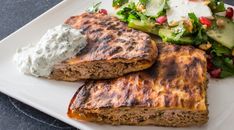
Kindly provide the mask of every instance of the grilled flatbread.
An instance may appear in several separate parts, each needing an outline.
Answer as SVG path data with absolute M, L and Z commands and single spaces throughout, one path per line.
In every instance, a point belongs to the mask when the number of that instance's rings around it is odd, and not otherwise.
M 75 28 L 82 30 L 82 33 L 87 36 L 88 44 L 84 50 L 79 54 L 75 57 L 71 58 L 64 62 L 55 66 L 54 70 L 51 74 L 50 78 L 58 80 L 75 81 L 83 79 L 106 79 L 118 77 L 128 73 L 137 71 L 149 68 L 154 62 L 157 56 L 157 47 L 148 34 L 132 29 L 128 28 L 126 24 L 118 20 L 117 18 L 110 16 L 97 13 L 85 13 L 78 16 L 74 16 L 68 19 L 65 23 L 70 25 Z
M 154 65 L 150 68 L 146 70 L 129 74 L 116 79 L 108 80 L 88 81 L 81 87 L 78 90 L 71 101 L 68 112 L 68 116 L 79 120 L 83 120 L 101 123 L 107 123 L 115 125 L 125 124 L 128 125 L 154 125 L 176 127 L 184 127 L 205 124 L 208 120 L 207 92 L 206 61 L 205 53 L 202 51 L 189 46 L 167 45 L 159 45 L 159 56 Z

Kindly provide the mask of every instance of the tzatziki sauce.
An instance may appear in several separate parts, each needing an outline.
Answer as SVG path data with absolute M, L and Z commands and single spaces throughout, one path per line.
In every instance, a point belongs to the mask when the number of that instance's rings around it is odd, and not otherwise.
M 80 52 L 87 45 L 87 41 L 86 37 L 82 34 L 80 30 L 72 28 L 71 26 L 64 24 L 63 24 L 51 29 L 49 29 L 39 41 L 37 44 L 31 44 L 22 48 L 18 49 L 15 55 L 14 56 L 14 61 L 16 64 L 19 71 L 23 72 L 23 73 L 32 75 L 38 77 L 48 77 L 51 73 L 55 64 L 61 63 L 63 61 L 74 56 Z

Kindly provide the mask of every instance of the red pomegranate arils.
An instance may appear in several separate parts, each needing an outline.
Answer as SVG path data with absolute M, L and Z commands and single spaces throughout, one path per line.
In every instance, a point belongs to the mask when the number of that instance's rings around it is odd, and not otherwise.
M 232 7 L 228 7 L 226 11 L 226 17 L 230 19 L 232 19 L 234 14 L 234 11 Z
M 211 77 L 214 78 L 220 78 L 222 70 L 220 69 L 222 68 L 218 68 L 213 70 L 210 72 Z
M 167 21 L 167 17 L 165 16 L 161 16 L 157 18 L 156 21 L 157 23 L 162 24 L 166 22 Z
M 212 23 L 208 18 L 204 17 L 200 17 L 199 19 L 200 23 L 207 26 L 207 27 L 211 27 Z
M 99 13 L 106 15 L 108 14 L 107 10 L 105 9 L 101 9 L 100 8 Z

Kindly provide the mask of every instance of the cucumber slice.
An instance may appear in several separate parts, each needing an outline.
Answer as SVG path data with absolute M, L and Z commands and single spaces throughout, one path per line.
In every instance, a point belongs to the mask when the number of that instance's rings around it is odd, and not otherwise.
M 221 16 L 217 16 L 216 19 L 220 19 L 224 21 L 224 24 L 222 28 L 217 28 L 217 27 L 209 29 L 207 32 L 207 34 L 208 36 L 224 46 L 230 49 L 234 48 L 234 22 L 226 18 Z
M 193 41 L 192 37 L 186 36 L 179 38 L 179 39 L 174 36 L 173 34 L 173 30 L 165 28 L 159 30 L 159 35 L 163 40 L 163 41 L 167 42 L 171 42 L 177 44 L 192 44 L 193 42 Z
M 157 17 L 161 15 L 163 11 L 165 6 L 166 6 L 166 1 L 168 0 L 148 0 L 148 2 L 146 4 L 146 8 L 145 15 L 152 17 Z

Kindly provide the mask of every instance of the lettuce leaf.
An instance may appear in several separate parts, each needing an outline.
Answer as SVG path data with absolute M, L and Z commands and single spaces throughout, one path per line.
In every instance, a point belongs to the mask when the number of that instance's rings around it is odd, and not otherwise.
M 214 42 L 212 42 L 213 44 L 212 43 L 212 48 L 211 52 L 216 54 L 217 56 L 230 55 L 231 55 L 231 50 L 230 49 L 225 47 L 218 43 Z
M 222 69 L 221 76 L 221 78 L 230 77 L 230 76 L 234 76 L 234 66 L 233 61 L 232 59 L 227 57 L 225 58 L 221 56 L 215 56 L 212 61 L 215 66 Z

